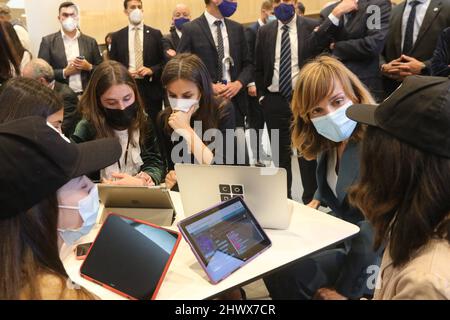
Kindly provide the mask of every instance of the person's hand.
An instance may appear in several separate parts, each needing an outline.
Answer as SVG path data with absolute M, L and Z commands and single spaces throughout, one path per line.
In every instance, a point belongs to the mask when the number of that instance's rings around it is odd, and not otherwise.
M 153 71 L 149 68 L 145 67 L 140 67 L 142 68 L 139 68 L 136 72 L 137 75 L 141 77 L 145 77 L 147 76 L 151 77 L 153 75 Z
M 340 4 L 336 6 L 332 13 L 335 17 L 339 19 L 340 18 L 345 14 L 358 10 L 358 0 L 343 0 Z
M 176 50 L 170 49 L 166 51 L 166 54 L 170 57 L 175 57 L 177 54 L 177 52 L 175 51 Z
M 419 75 L 423 72 L 422 71 L 426 66 L 424 63 L 412 57 L 405 55 L 401 55 L 401 59 L 403 63 L 399 66 L 400 70 L 406 73 L 409 73 L 413 75 Z
M 69 62 L 68 66 L 63 70 L 64 76 L 66 78 L 67 78 L 73 75 L 80 73 L 80 72 L 75 66 L 73 63 L 74 62 Z
M 316 293 L 313 299 L 314 300 L 348 300 L 348 298 L 338 293 L 336 290 L 327 288 L 320 288 Z
M 321 203 L 319 200 L 312 200 L 307 206 L 317 210 L 320 207 Z
M 78 70 L 86 71 L 90 71 L 93 69 L 93 65 L 89 63 L 86 59 L 82 59 L 76 58 L 73 62 L 74 67 Z
M 226 99 L 230 100 L 236 96 L 243 87 L 242 83 L 239 81 L 235 81 L 227 84 L 225 90 L 219 95 L 225 99 Z
M 138 177 L 133 177 L 127 174 L 117 173 L 116 173 L 112 175 L 112 177 L 117 180 L 109 180 L 105 179 L 104 178 L 103 183 L 111 185 L 122 186 L 148 186 L 148 184 L 146 184 L 144 180 Z
M 336 42 L 335 44 L 334 42 L 330 44 L 330 50 L 334 50 L 336 47 Z
M 167 190 L 168 189 L 172 189 L 177 183 L 177 176 L 175 171 L 173 170 L 166 175 L 165 182 Z
M 409 72 L 408 73 L 407 68 L 402 67 L 404 64 L 404 60 L 403 62 L 402 57 L 399 58 L 394 60 L 386 64 L 383 64 L 381 68 L 382 74 L 387 77 L 392 79 L 401 81 L 407 76 L 409 76 L 413 74 Z
M 216 96 L 220 96 L 222 92 L 224 92 L 226 89 L 226 85 L 225 85 L 222 83 L 217 83 L 213 84 L 214 95 L 215 94 Z
M 168 121 L 169 126 L 177 133 L 184 138 L 192 129 L 190 124 L 191 118 L 195 111 L 196 106 L 192 106 L 190 110 L 186 113 L 181 111 L 176 111 L 171 114 Z
M 257 97 L 257 90 L 256 86 L 251 86 L 249 87 L 248 88 L 248 95 L 251 97 Z

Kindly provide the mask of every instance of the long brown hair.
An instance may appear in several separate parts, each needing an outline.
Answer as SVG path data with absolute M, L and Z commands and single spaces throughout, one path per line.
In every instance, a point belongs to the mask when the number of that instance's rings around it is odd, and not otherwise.
M 181 79 L 195 83 L 199 90 L 201 95 L 198 111 L 193 116 L 192 121 L 202 121 L 202 129 L 204 132 L 210 129 L 218 129 L 220 121 L 223 116 L 223 107 L 226 102 L 215 97 L 212 85 L 212 80 L 206 66 L 197 55 L 190 54 L 179 54 L 170 60 L 163 71 L 162 78 L 162 83 L 164 87 L 177 80 Z M 172 107 L 168 107 L 160 114 L 158 123 L 162 123 L 163 130 L 167 135 L 171 135 L 173 131 L 168 124 L 169 115 L 173 112 Z
M 23 53 L 20 56 L 20 52 L 17 51 L 17 48 L 14 44 L 9 31 L 10 27 L 12 28 L 12 25 L 8 22 L 4 21 L 0 21 L 0 79 L 0 83 L 13 77 L 20 75 L 20 66 Z M 14 71 L 14 73 L 11 72 Z
M 138 108 L 137 116 L 134 122 L 129 129 L 130 138 L 135 130 L 139 130 L 140 134 L 140 145 L 144 144 L 147 131 L 148 131 L 148 118 L 145 113 L 142 100 L 138 91 L 137 84 L 128 71 L 123 65 L 115 61 L 110 61 L 104 62 L 97 66 L 87 87 L 80 101 L 79 108 L 83 118 L 89 122 L 93 127 L 96 133 L 96 139 L 115 137 L 114 129 L 108 125 L 105 116 L 104 107 L 101 102 L 101 96 L 114 85 L 127 85 L 133 90 Z
M 375 230 L 375 249 L 379 248 L 385 244 L 389 244 L 390 255 L 396 267 L 408 262 L 414 254 L 430 240 L 434 238 L 446 239 L 450 244 L 450 160 L 426 153 L 402 142 L 377 128 L 368 127 L 363 143 L 361 165 L 361 177 L 359 183 L 350 188 L 349 195 L 350 203 L 361 210 L 373 225 Z
M 30 116 L 40 116 L 46 118 L 55 113 L 63 109 L 64 105 L 63 101 L 55 92 L 38 81 L 33 79 L 17 77 L 8 81 L 4 87 L 0 96 L 0 123 L 6 122 Z
M 310 113 L 320 102 L 334 92 L 334 81 L 339 82 L 342 86 L 345 94 L 353 103 L 374 104 L 374 100 L 369 92 L 357 77 L 337 59 L 325 55 L 319 57 L 305 65 L 301 71 L 295 88 L 292 106 L 293 117 L 292 134 L 292 143 L 306 159 L 315 159 L 319 153 L 328 151 L 339 146 L 339 144 L 329 140 L 318 133 L 313 124 L 310 117 Z M 363 136 L 364 126 L 358 125 L 353 134 L 351 140 L 356 141 L 360 141 Z
M 57 236 L 58 214 L 57 199 L 55 194 L 27 211 L 7 220 L 0 220 L 0 300 L 16 300 L 22 298 L 34 300 L 42 299 L 40 276 L 51 275 L 61 279 L 61 299 L 67 286 L 68 276 L 59 256 Z M 75 292 L 80 299 L 93 298 L 86 290 L 82 289 Z

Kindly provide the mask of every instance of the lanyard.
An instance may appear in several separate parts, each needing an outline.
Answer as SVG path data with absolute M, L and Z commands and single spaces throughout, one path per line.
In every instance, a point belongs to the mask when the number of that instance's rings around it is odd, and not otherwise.
M 124 169 L 126 170 L 128 160 L 128 156 L 130 141 L 128 138 L 127 148 L 126 148 L 124 164 L 125 165 Z M 121 167 L 120 158 L 117 163 L 119 168 L 119 170 L 122 174 L 122 165 Z

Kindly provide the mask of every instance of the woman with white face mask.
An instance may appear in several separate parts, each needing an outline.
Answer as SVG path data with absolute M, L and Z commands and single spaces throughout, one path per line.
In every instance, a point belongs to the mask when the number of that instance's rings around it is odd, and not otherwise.
M 292 139 L 294 147 L 308 160 L 317 159 L 318 163 L 317 172 L 318 191 L 309 206 L 316 209 L 321 205 L 332 209 L 332 214 L 361 228 L 360 234 L 340 247 L 323 251 L 265 280 L 273 299 L 307 299 L 316 298 L 321 299 L 360 298 L 373 292 L 367 287 L 368 267 L 379 263 L 380 254 L 373 251 L 373 233 L 370 225 L 359 210 L 349 205 L 347 198 L 347 189 L 358 180 L 359 174 L 360 143 L 364 135 L 365 127 L 349 119 L 346 115 L 346 110 L 355 103 L 373 103 L 373 98 L 358 78 L 340 62 L 332 57 L 322 56 L 304 66 L 299 75 L 294 94 L 292 108 L 294 117 Z
M 189 54 L 180 54 L 173 58 L 166 66 L 162 76 L 162 82 L 167 92 L 170 107 L 166 108 L 160 115 L 157 122 L 163 148 L 167 161 L 169 172 L 165 180 L 167 187 L 171 189 L 176 185 L 177 180 L 174 168 L 175 163 L 223 164 L 225 160 L 226 150 L 226 143 L 225 138 L 227 129 L 235 129 L 234 107 L 231 102 L 219 99 L 214 96 L 211 79 L 207 68 L 197 56 Z M 204 134 L 209 132 L 213 138 L 222 139 L 223 149 L 209 149 L 210 143 Z

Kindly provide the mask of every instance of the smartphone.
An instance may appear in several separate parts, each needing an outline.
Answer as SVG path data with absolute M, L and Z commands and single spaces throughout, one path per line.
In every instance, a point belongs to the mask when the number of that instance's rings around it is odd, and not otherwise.
M 78 56 L 77 59 L 81 60 L 85 60 L 85 57 L 83 56 Z
M 76 256 L 77 260 L 84 260 L 86 257 L 92 244 L 93 243 L 87 243 L 85 244 L 81 244 L 76 247 Z

